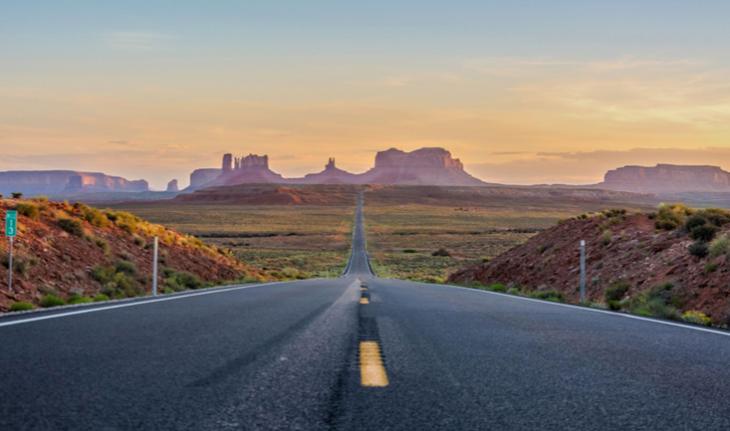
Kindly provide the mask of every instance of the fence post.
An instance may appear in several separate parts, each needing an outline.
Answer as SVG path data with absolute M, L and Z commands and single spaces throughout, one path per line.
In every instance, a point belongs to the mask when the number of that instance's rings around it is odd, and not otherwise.
M 580 243 L 580 303 L 585 303 L 586 299 L 586 244 L 585 240 L 581 240 Z
M 158 296 L 158 237 L 154 237 L 153 258 L 153 293 L 152 291 L 153 296 Z

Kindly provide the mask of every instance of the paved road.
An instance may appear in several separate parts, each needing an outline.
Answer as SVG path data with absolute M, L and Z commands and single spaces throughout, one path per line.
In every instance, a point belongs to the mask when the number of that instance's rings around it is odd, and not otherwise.
M 121 303 L 112 308 L 74 308 L 84 314 L 64 315 L 68 310 L 0 318 L 0 430 L 39 429 L 77 429 L 100 430 L 131 429 L 303 429 L 423 430 L 432 429 L 730 429 L 730 340 L 728 336 L 467 289 L 373 278 L 370 274 L 361 219 L 358 210 L 351 261 L 343 278 L 202 291 L 163 300 Z M 367 376 L 382 384 L 387 386 L 362 387 Z M 376 350 L 362 350 L 365 343 Z

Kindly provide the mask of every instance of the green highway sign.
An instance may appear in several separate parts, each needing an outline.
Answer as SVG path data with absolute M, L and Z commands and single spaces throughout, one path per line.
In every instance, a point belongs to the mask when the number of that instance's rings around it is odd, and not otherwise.
M 6 211 L 5 224 L 5 233 L 7 237 L 15 237 L 17 232 L 17 211 L 13 210 Z

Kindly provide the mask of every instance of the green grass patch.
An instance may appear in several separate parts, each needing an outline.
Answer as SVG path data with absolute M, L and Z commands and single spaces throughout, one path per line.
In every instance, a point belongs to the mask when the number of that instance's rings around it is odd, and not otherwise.
M 13 302 L 10 306 L 10 311 L 24 311 L 31 310 L 35 308 L 34 305 L 28 302 L 20 301 L 15 301 L 17 302 Z

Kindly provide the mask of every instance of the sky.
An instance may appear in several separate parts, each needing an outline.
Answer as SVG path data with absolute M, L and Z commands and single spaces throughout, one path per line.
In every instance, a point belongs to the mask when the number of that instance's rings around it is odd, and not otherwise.
M 223 152 L 269 154 L 271 168 L 289 177 L 321 170 L 329 157 L 335 157 L 339 167 L 359 173 L 372 166 L 376 151 L 394 147 L 411 150 L 426 146 L 445 147 L 462 160 L 469 172 L 487 181 L 520 184 L 598 182 L 606 170 L 625 164 L 685 163 L 730 166 L 730 25 L 730 1 L 619 0 L 607 1 L 427 1 L 243 1 L 0 1 L 0 170 L 35 169 L 68 169 L 100 171 L 133 179 L 146 178 L 158 190 L 175 177 L 185 186 L 192 168 L 218 166 Z

